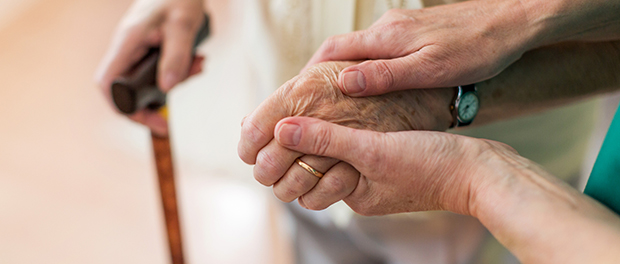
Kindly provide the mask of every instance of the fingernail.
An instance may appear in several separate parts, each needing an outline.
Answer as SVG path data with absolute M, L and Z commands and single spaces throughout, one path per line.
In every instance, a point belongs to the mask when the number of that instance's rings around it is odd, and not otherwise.
M 366 80 L 364 74 L 360 71 L 350 71 L 352 72 L 347 72 L 343 74 L 342 79 L 343 77 L 343 85 L 345 90 L 347 94 L 353 94 L 361 92 L 366 88 Z
M 295 124 L 283 124 L 280 128 L 278 134 L 278 138 L 280 143 L 284 145 L 291 146 L 296 146 L 300 143 L 301 130 L 300 126 Z
M 172 73 L 166 73 L 163 80 L 162 86 L 161 88 L 166 91 L 171 89 L 177 82 L 177 78 L 176 74 Z

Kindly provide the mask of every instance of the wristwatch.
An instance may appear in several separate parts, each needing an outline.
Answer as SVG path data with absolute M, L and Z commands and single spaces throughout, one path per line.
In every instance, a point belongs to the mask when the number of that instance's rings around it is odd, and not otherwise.
M 466 126 L 472 123 L 478 112 L 480 106 L 480 102 L 475 84 L 470 84 L 456 87 L 456 94 L 452 104 L 450 105 L 450 109 L 452 113 L 453 117 L 453 122 L 450 128 Z

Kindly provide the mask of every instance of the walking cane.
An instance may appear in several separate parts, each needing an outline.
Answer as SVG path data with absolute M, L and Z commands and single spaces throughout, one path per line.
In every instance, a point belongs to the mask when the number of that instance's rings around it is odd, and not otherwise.
M 159 48 L 153 48 L 127 73 L 114 81 L 111 88 L 112 98 L 117 108 L 124 114 L 131 114 L 144 109 L 157 110 L 167 121 L 166 95 L 158 88 L 156 80 L 157 68 L 159 57 Z M 172 264 L 184 264 L 184 259 L 175 183 L 172 157 L 169 136 L 160 136 L 151 132 L 152 143 L 160 190 L 169 247 Z M 197 35 L 193 49 L 209 35 L 209 18 L 205 14 L 205 21 Z

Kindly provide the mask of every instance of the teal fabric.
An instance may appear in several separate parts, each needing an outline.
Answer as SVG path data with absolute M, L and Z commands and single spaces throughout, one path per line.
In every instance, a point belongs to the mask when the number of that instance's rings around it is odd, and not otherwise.
M 584 193 L 590 196 L 605 205 L 618 214 L 620 214 L 620 107 L 619 107 L 611 124 L 586 186 Z

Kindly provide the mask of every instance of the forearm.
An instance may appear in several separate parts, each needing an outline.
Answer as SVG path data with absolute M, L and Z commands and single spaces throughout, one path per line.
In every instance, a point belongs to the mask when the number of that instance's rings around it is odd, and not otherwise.
M 613 0 L 519 0 L 524 14 L 527 18 L 527 22 L 523 30 L 526 31 L 524 35 L 533 37 L 528 44 L 533 48 L 568 41 L 593 41 L 616 40 L 620 39 L 620 2 Z
M 613 42 L 587 43 L 563 43 L 537 49 L 525 53 L 523 57 L 497 76 L 477 84 L 482 108 L 473 124 L 481 124 L 544 110 L 556 106 L 572 102 L 595 95 L 620 89 L 620 41 Z
M 486 184 L 479 186 L 473 191 L 474 197 L 470 202 L 471 214 L 478 218 L 490 231 L 493 235 L 524 263 L 619 263 L 620 257 L 616 249 L 620 247 L 620 218 L 598 203 L 550 175 L 532 162 L 514 154 L 501 154 L 484 160 L 478 175 L 486 179 Z

